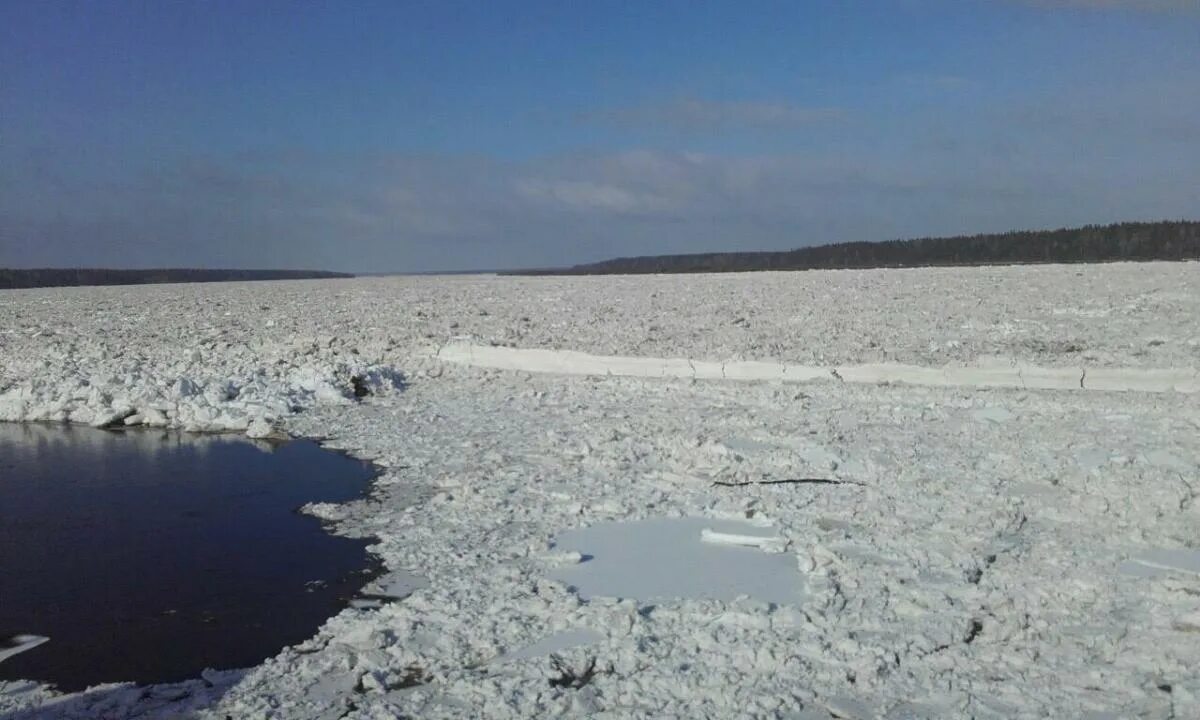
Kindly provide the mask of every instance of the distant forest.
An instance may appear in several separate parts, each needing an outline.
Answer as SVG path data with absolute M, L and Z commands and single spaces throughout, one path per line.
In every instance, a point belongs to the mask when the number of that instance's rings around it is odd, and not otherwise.
M 63 286 L 111 285 L 271 280 L 354 277 L 350 274 L 320 271 L 284 270 L 159 269 L 131 270 L 105 269 L 10 269 L 0 268 L 0 289 L 29 288 Z
M 1047 263 L 1093 263 L 1098 262 L 1200 259 L 1200 221 L 1166 221 L 1149 223 L 1130 223 L 1041 231 L 1022 231 L 982 235 L 834 244 L 783 251 L 729 252 L 620 258 L 566 268 L 517 271 L 510 274 L 535 275 L 573 275 L 726 272 L 794 270 Z

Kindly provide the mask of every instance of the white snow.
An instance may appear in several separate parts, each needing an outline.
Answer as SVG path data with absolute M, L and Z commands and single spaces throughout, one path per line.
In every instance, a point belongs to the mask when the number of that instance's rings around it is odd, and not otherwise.
M 256 667 L 165 687 L 107 686 L 66 698 L 35 682 L 0 682 L 0 716 L 141 718 L 624 717 L 1200 717 L 1200 576 L 1193 570 L 1200 523 L 1200 412 L 1194 392 L 1200 360 L 1200 264 L 1148 264 L 585 278 L 432 277 L 0 292 L 0 418 L 23 421 L 111 422 L 315 437 L 384 468 L 370 497 L 346 505 L 309 507 L 344 534 L 377 537 L 372 549 L 387 569 L 377 588 L 405 599 L 343 610 L 309 639 Z M 693 591 L 604 588 L 574 574 L 604 569 L 606 543 L 619 541 L 633 553 L 610 567 L 622 583 L 659 553 L 736 554 L 738 571 L 769 565 L 772 580 L 803 591 L 716 594 L 716 571 L 734 563 L 698 561 Z M 503 370 L 447 361 L 458 351 L 508 361 Z M 767 549 L 706 542 L 712 540 L 770 537 Z M 580 688 L 550 681 L 590 667 L 595 671 Z M 803 478 L 842 482 L 730 485 Z M 566 542 L 591 529 L 604 542 Z M 634 542 L 647 522 L 657 535 Z M 372 392 L 356 402 L 356 383 Z

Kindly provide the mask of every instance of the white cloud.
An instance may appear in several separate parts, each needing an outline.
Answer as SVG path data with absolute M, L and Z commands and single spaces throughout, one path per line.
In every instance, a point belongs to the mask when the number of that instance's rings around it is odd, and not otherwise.
M 571 210 L 594 211 L 622 214 L 654 213 L 670 209 L 672 203 L 666 198 L 650 193 L 601 182 L 565 180 L 523 179 L 516 182 L 518 195 L 536 202 L 544 202 Z

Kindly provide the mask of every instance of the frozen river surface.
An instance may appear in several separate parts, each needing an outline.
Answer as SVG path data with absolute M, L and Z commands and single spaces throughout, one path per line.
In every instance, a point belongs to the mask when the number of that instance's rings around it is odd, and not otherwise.
M 307 506 L 339 533 L 378 538 L 369 548 L 385 568 L 378 591 L 404 587 L 413 572 L 429 581 L 400 603 L 343 609 L 307 639 L 246 670 L 168 685 L 103 687 L 64 697 L 34 681 L 0 682 L 0 717 L 283 718 L 498 717 L 843 718 L 1200 717 L 1200 440 L 1200 264 L 1146 264 L 585 278 L 422 277 L 226 285 L 44 290 L 0 293 L 0 418 L 309 436 L 383 467 L 370 499 Z M 717 591 L 718 551 L 781 583 L 740 595 Z M 684 556 L 689 572 L 675 579 L 653 563 Z M 500 346 L 549 354 L 473 350 Z

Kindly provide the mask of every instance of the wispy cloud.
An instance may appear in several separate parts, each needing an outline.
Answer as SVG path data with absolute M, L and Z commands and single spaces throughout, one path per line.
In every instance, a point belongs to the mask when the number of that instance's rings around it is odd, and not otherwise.
M 514 184 L 519 196 L 532 201 L 573 210 L 613 213 L 623 215 L 652 214 L 668 210 L 674 205 L 670 199 L 654 193 L 606 183 L 582 180 L 569 180 L 521 179 Z
M 603 109 L 581 115 L 583 120 L 604 122 L 629 127 L 661 127 L 680 130 L 701 130 L 739 128 L 793 127 L 841 120 L 847 115 L 843 109 L 834 107 L 809 107 L 781 101 L 717 101 L 695 98 L 680 98 L 666 103 Z

